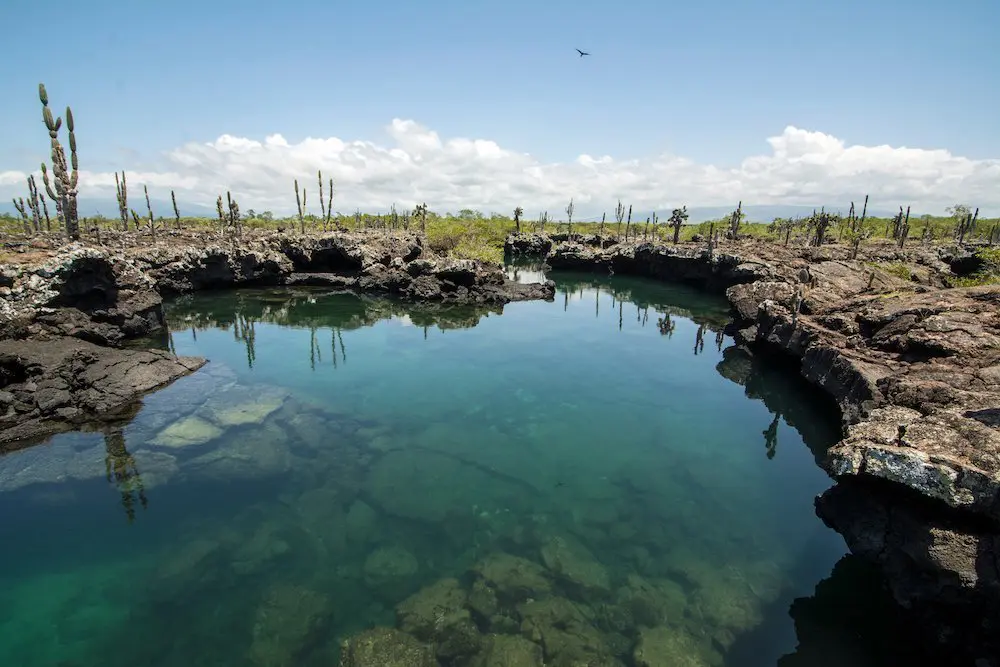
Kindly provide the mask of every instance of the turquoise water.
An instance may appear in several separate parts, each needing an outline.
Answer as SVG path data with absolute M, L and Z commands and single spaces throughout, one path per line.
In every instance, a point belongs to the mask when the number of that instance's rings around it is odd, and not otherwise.
M 61 434 L 45 444 L 0 456 L 0 665 L 37 666 L 335 666 L 342 641 L 373 626 L 399 627 L 437 645 L 441 665 L 501 665 L 490 634 L 519 635 L 535 645 L 520 664 L 575 665 L 800 665 L 805 655 L 821 655 L 824 665 L 887 665 L 879 639 L 878 582 L 846 558 L 842 540 L 814 516 L 812 499 L 831 483 L 815 462 L 838 433 L 830 413 L 792 376 L 742 354 L 722 332 L 727 304 L 691 290 L 636 280 L 559 275 L 557 299 L 489 308 L 417 306 L 324 290 L 280 289 L 194 295 L 169 304 L 170 333 L 160 344 L 212 360 L 200 371 L 150 396 L 132 420 L 97 431 Z M 866 599 L 870 613 L 831 613 L 823 601 L 846 599 Z M 519 268 L 518 279 L 535 279 L 537 272 Z

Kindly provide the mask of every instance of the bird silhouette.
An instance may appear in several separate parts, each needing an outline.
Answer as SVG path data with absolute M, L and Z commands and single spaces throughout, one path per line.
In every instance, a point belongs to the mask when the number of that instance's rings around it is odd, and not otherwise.
M 586 52 L 584 52 L 581 50 L 577 48 L 576 50 L 577 50 L 581 57 L 590 55 L 590 53 Z

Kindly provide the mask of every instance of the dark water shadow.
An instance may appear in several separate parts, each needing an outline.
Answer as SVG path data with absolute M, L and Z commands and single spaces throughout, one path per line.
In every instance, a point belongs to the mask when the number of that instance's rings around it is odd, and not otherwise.
M 762 401 L 775 419 L 764 427 L 764 444 L 770 459 L 776 454 L 778 446 L 775 424 L 780 418 L 799 433 L 812 454 L 818 466 L 822 467 L 828 449 L 838 442 L 842 434 L 839 408 L 830 396 L 801 376 L 798 371 L 798 365 L 786 357 L 751 352 L 741 346 L 731 345 L 722 351 L 723 358 L 715 368 L 720 375 L 744 387 L 747 398 Z
M 892 597 L 878 568 L 856 556 L 847 554 L 836 563 L 828 576 L 818 582 L 812 594 L 794 598 L 790 603 L 786 596 L 776 600 L 764 613 L 765 622 L 739 637 L 730 649 L 726 662 L 727 667 L 753 667 L 767 665 L 782 667 L 884 667 L 892 665 L 924 664 L 918 636 Z M 788 631 L 788 618 L 792 620 L 796 646 L 794 651 L 781 655 L 774 655 L 775 638 L 784 636 Z M 800 565 L 807 573 L 815 570 L 811 554 L 804 553 Z

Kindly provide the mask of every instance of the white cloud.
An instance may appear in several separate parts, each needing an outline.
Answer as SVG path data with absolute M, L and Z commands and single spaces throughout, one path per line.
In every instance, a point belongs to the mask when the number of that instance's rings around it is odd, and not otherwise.
M 387 128 L 388 144 L 332 138 L 308 138 L 292 145 L 280 134 L 269 135 L 262 141 L 225 134 L 210 142 L 185 144 L 165 154 L 160 164 L 144 172 L 128 172 L 130 192 L 141 192 L 141 184 L 148 184 L 153 198 L 165 199 L 174 188 L 180 201 L 212 207 L 218 194 L 231 190 L 243 207 L 289 214 L 295 207 L 293 180 L 309 192 L 309 209 L 318 213 L 316 172 L 321 168 L 325 181 L 332 177 L 335 183 L 335 211 L 384 210 L 394 203 L 401 209 L 424 200 L 434 210 L 443 212 L 469 208 L 506 213 L 519 205 L 530 215 L 542 209 L 559 216 L 572 196 L 580 218 L 599 216 L 603 210 L 610 214 L 619 198 L 641 211 L 657 208 L 732 205 L 738 200 L 755 205 L 799 204 L 845 206 L 870 194 L 872 206 L 887 210 L 911 204 L 916 211 L 939 212 L 958 201 L 980 207 L 986 215 L 1000 213 L 1000 159 L 976 160 L 953 155 L 947 151 L 885 146 L 850 146 L 834 136 L 789 126 L 779 135 L 767 139 L 771 152 L 748 157 L 736 166 L 702 165 L 688 158 L 666 154 L 636 160 L 583 154 L 569 163 L 543 163 L 528 154 L 507 150 L 490 140 L 461 138 L 442 139 L 437 133 L 411 120 L 394 119 Z M 114 198 L 114 174 L 82 171 L 81 197 Z M 0 172 L 0 193 L 13 196 L 23 185 L 24 173 L 15 171 Z
M 25 183 L 27 176 L 25 173 L 18 171 L 0 171 L 0 186 L 8 186 Z

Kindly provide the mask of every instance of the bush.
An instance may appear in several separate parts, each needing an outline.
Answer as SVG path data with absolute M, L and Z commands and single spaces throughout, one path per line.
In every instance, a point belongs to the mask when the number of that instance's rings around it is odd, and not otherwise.
M 1000 284 L 1000 247 L 977 248 L 975 255 L 983 263 L 982 268 L 972 275 L 960 278 L 955 278 L 950 281 L 953 286 L 960 287 Z

